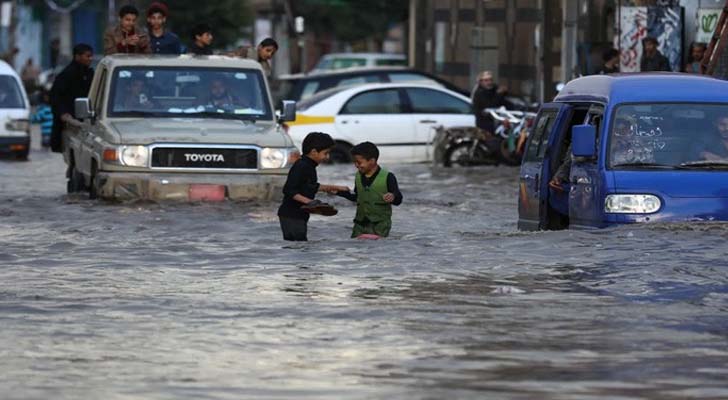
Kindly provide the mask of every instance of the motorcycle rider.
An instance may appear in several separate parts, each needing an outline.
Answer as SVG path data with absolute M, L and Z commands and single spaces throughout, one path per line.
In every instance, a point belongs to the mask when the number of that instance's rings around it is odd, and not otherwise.
M 497 108 L 503 106 L 509 109 L 510 103 L 503 97 L 507 91 L 507 87 L 501 87 L 495 83 L 492 72 L 490 71 L 484 71 L 479 74 L 477 85 L 472 95 L 472 102 L 476 120 L 476 126 L 481 129 L 491 133 L 495 133 L 495 122 L 491 116 L 482 111 L 487 108 Z

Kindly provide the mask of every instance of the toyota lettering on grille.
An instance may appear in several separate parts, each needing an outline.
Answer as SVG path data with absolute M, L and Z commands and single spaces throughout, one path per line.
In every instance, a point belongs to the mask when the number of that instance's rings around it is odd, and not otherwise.
M 188 153 L 184 154 L 186 161 L 197 162 L 217 162 L 224 163 L 225 161 L 223 154 L 204 154 Z

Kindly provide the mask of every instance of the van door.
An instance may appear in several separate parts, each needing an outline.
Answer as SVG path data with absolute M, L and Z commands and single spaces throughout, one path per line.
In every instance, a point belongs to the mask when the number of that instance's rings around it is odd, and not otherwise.
M 550 168 L 550 158 L 547 151 L 549 137 L 558 132 L 566 120 L 566 116 L 570 114 L 571 106 L 566 104 L 550 103 L 542 106 L 528 141 L 519 177 L 519 196 L 518 205 L 519 213 L 518 228 L 522 230 L 536 230 L 544 228 L 547 209 L 548 183 L 548 172 Z
M 596 145 L 596 159 L 581 159 L 575 158 L 572 164 L 570 174 L 571 189 L 569 196 L 569 219 L 571 227 L 599 227 L 602 223 L 602 203 L 604 188 L 602 183 L 605 179 L 599 167 L 599 159 L 603 158 L 600 144 L 604 136 L 603 127 L 604 106 L 595 104 L 590 106 L 585 123 L 596 127 L 597 136 Z

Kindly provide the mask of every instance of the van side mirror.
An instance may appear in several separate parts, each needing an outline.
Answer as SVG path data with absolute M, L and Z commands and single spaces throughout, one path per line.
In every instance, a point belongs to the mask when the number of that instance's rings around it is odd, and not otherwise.
M 574 157 L 593 158 L 596 156 L 596 127 L 592 125 L 577 125 L 572 128 L 572 153 Z
M 288 100 L 281 101 L 280 111 L 279 122 L 290 122 L 296 120 L 296 102 Z
M 74 102 L 74 108 L 75 118 L 79 120 L 83 120 L 94 117 L 94 112 L 91 110 L 89 98 L 76 98 Z

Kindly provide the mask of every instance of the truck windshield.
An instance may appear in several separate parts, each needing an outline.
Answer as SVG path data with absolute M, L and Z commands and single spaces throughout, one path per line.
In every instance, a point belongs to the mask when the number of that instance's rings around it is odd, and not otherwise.
M 715 169 L 721 166 L 728 166 L 728 104 L 714 104 L 684 103 L 682 104 L 640 104 L 624 105 L 619 107 L 611 124 L 608 146 L 608 166 L 614 169 L 667 169 L 698 168 Z
M 234 119 L 272 119 L 271 107 L 261 72 L 254 70 L 211 68 L 141 67 L 124 67 L 114 69 L 108 109 L 110 117 L 135 117 L 139 116 L 172 117 L 225 118 Z

